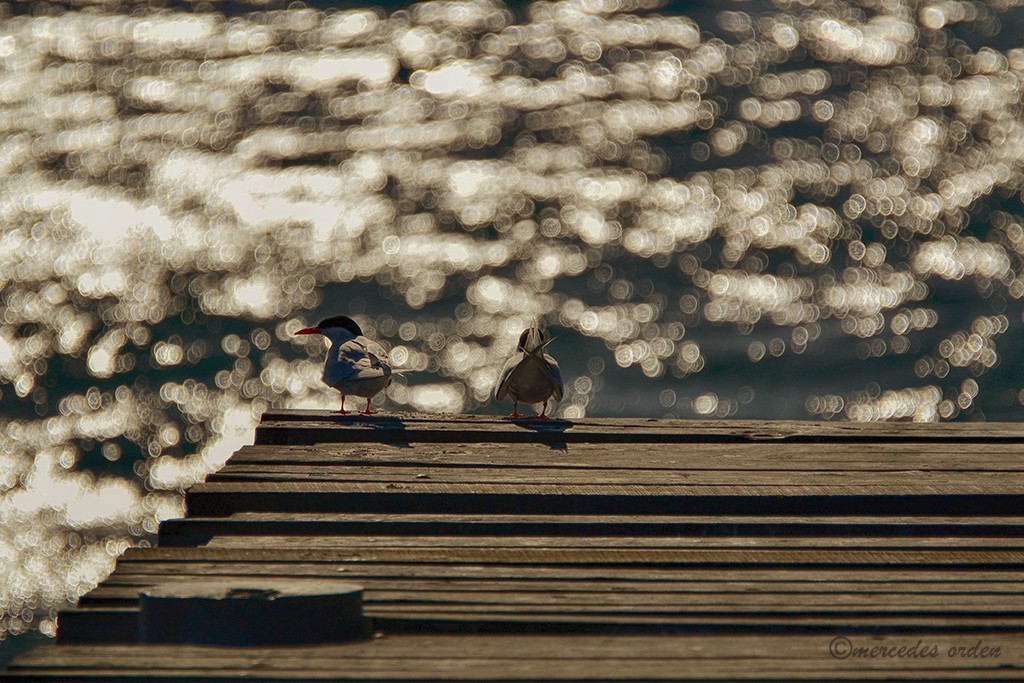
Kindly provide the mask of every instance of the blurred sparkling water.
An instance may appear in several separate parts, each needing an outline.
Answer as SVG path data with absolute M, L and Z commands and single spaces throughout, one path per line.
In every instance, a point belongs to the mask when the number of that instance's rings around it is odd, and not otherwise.
M 161 519 L 182 514 L 181 490 L 225 463 L 268 407 L 336 407 L 337 395 L 318 383 L 324 346 L 292 339 L 293 332 L 327 314 L 349 313 L 412 374 L 381 398 L 389 408 L 435 412 L 500 412 L 490 399 L 498 369 L 525 325 L 549 326 L 568 389 L 555 414 L 880 420 L 1018 419 L 1021 408 L 1021 299 L 1024 295 L 1024 122 L 1022 108 L 1024 14 L 1016 1 L 903 0 L 662 3 L 652 0 L 570 0 L 505 6 L 492 0 L 442 1 L 383 9 L 254 3 L 174 5 L 73 0 L 65 4 L 0 2 L 0 609 L 0 638 L 33 629 L 52 635 L 56 611 L 104 579 L 120 552 L 151 537 Z

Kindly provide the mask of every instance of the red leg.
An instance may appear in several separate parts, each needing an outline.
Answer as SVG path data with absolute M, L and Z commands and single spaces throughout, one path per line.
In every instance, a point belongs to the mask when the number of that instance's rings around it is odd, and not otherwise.
M 526 417 L 526 415 L 518 413 L 517 409 L 518 405 L 518 401 L 514 400 L 514 404 L 513 413 L 508 417 L 513 418 L 521 418 Z
M 545 399 L 542 410 L 540 414 L 535 414 L 531 417 L 541 419 L 547 419 L 548 417 L 546 414 L 547 402 Z
M 346 411 L 344 406 L 345 404 L 345 395 L 343 392 L 341 395 L 341 409 L 336 413 L 341 414 L 348 414 L 349 411 Z
M 371 408 L 371 401 L 372 397 L 367 399 L 366 409 L 363 412 L 364 415 L 367 415 L 376 414 L 377 411 L 372 411 Z

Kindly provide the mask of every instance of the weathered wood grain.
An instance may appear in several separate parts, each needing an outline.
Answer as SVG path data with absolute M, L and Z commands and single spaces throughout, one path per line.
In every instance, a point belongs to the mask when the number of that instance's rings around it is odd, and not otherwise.
M 581 485 L 602 486 L 625 485 L 664 487 L 673 485 L 704 486 L 791 486 L 798 477 L 802 486 L 818 485 L 823 486 L 937 487 L 992 488 L 1002 493 L 1024 488 L 1024 471 L 925 471 L 895 468 L 885 471 L 788 470 L 782 465 L 772 471 L 761 470 L 709 469 L 695 470 L 673 469 L 599 469 L 567 468 L 554 471 L 545 468 L 447 467 L 377 467 L 365 465 L 341 465 L 320 464 L 308 466 L 277 466 L 272 469 L 230 465 L 207 478 L 207 482 L 261 483 L 282 481 L 321 482 L 410 483 L 433 487 L 443 484 L 479 484 L 485 486 L 508 484 L 519 486 L 548 485 L 567 487 Z
M 834 634 L 692 634 L 667 636 L 624 634 L 608 635 L 602 634 L 569 636 L 518 634 L 403 634 L 393 638 L 385 636 L 373 639 L 326 645 L 248 648 L 199 646 L 184 644 L 172 646 L 150 645 L 112 645 L 101 649 L 88 646 L 69 646 L 65 648 L 45 648 L 26 656 L 26 662 L 36 662 L 51 656 L 54 662 L 72 666 L 77 662 L 101 660 L 111 656 L 127 661 L 134 654 L 149 652 L 155 666 L 174 664 L 178 657 L 217 656 L 220 666 L 232 666 L 256 653 L 275 655 L 274 660 L 283 665 L 290 661 L 343 660 L 373 660 L 385 655 L 396 660 L 418 661 L 466 655 L 467 651 L 482 659 L 530 657 L 541 659 L 580 659 L 632 661 L 649 658 L 689 661 L 756 657 L 780 661 L 832 661 L 828 648 Z M 948 647 L 977 643 L 976 634 L 952 633 L 908 632 L 894 636 L 887 634 L 849 634 L 852 645 L 866 647 L 885 645 L 910 647 L 919 641 L 948 651 Z M 1019 663 L 1024 653 L 1020 639 L 1024 633 L 997 633 L 986 639 L 990 647 L 1000 647 L 1005 658 L 1003 664 Z M 909 668 L 927 668 L 928 661 L 906 659 L 902 664 Z M 838 670 L 844 660 L 838 659 L 834 665 Z M 867 663 L 847 662 L 865 668 Z
M 1010 443 L 929 443 L 903 442 L 893 444 L 825 442 L 815 443 L 755 442 L 746 443 L 643 444 L 635 448 L 620 444 L 577 443 L 560 450 L 534 443 L 416 443 L 397 446 L 392 444 L 334 443 L 307 445 L 262 445 L 244 446 L 231 456 L 228 465 L 259 465 L 269 472 L 279 465 L 378 465 L 414 467 L 423 466 L 459 468 L 463 466 L 561 469 L 566 468 L 606 468 L 648 470 L 697 470 L 701 469 L 843 471 L 873 470 L 892 471 L 1022 471 L 1021 445 Z
M 747 607 L 725 603 L 715 607 L 676 609 L 663 606 L 657 609 L 623 606 L 581 606 L 568 603 L 537 607 L 528 603 L 494 604 L 410 602 L 398 605 L 380 604 L 367 605 L 364 613 L 381 632 L 438 632 L 557 633 L 561 631 L 584 634 L 618 632 L 645 633 L 713 633 L 727 631 L 754 633 L 856 631 L 860 633 L 893 633 L 911 630 L 936 632 L 971 631 L 981 634 L 1008 631 L 1024 631 L 1024 615 L 1014 610 L 974 610 L 969 605 L 961 608 L 915 608 L 913 604 L 879 604 L 873 609 L 862 606 L 840 607 L 836 609 L 798 609 Z M 125 606 L 111 607 L 90 605 L 73 609 L 74 621 L 60 625 L 66 631 L 58 633 L 58 643 L 133 642 L 137 639 L 132 632 L 137 620 L 137 608 Z M 108 629 L 119 637 L 98 634 Z M 790 601 L 780 600 L 773 603 L 776 607 Z
M 760 536 L 685 537 L 681 536 L 661 537 L 600 536 L 555 538 L 543 536 L 427 536 L 423 537 L 395 536 L 329 536 L 297 537 L 285 535 L 265 536 L 215 536 L 202 546 L 206 548 L 241 549 L 252 547 L 271 547 L 281 550 L 310 548 L 321 549 L 368 551 L 379 548 L 431 549 L 462 549 L 466 548 L 499 549 L 535 548 L 542 549 L 627 549 L 641 553 L 649 550 L 694 548 L 706 549 L 755 548 L 761 549 L 814 548 L 826 550 L 838 547 L 849 549 L 959 549 L 1024 550 L 1024 537 L 1011 537 L 974 539 L 953 537 L 875 537 L 847 538 L 813 537 L 767 538 Z
M 873 611 L 888 610 L 897 607 L 907 610 L 942 612 L 969 610 L 990 613 L 1024 613 L 1024 596 L 1010 591 L 995 593 L 974 593 L 958 592 L 959 599 L 954 606 L 949 595 L 942 592 L 905 593 L 892 584 L 885 590 L 826 591 L 810 592 L 795 590 L 746 590 L 739 588 L 728 592 L 718 585 L 717 591 L 631 590 L 630 586 L 621 584 L 613 588 L 565 584 L 556 586 L 529 586 L 498 582 L 468 590 L 462 585 L 404 587 L 398 584 L 378 584 L 366 588 L 364 604 L 369 612 L 375 606 L 428 605 L 432 607 L 465 605 L 494 606 L 524 605 L 532 609 L 559 606 L 569 612 L 588 607 L 615 607 L 626 610 L 685 612 L 705 610 L 712 607 L 739 611 L 753 609 L 763 612 L 841 612 L 853 609 Z M 116 600 L 122 607 L 131 607 L 139 601 L 138 587 L 110 587 L 95 591 L 80 607 L 113 607 Z M 286 587 L 293 578 L 276 579 Z M 177 585 L 187 586 L 191 581 L 178 581 Z
M 698 443 L 769 441 L 816 442 L 822 441 L 873 442 L 1024 442 L 1024 430 L 1019 423 L 866 423 L 791 421 L 642 419 L 520 420 L 468 415 L 434 416 L 386 411 L 374 416 L 340 415 L 326 411 L 267 411 L 256 431 L 256 444 L 302 444 L 352 442 L 405 443 L 424 442 L 447 443 L 528 442 L 559 443 L 595 442 L 606 443 Z
M 1018 537 L 1024 521 L 1022 517 L 842 516 L 784 516 L 764 517 L 719 515 L 486 515 L 294 513 L 265 513 L 239 512 L 222 517 L 195 517 L 166 521 L 160 525 L 159 544 L 164 547 L 204 545 L 215 536 L 251 536 L 274 535 L 308 537 L 403 535 L 410 536 L 489 536 L 528 535 L 544 537 L 563 537 L 628 536 L 635 538 L 654 536 L 686 536 L 719 537 L 725 536 L 814 537 L 950 537 L 970 539 Z
M 350 644 L 285 648 L 208 648 L 192 646 L 89 645 L 40 648 L 20 658 L 9 674 L 16 680 L 39 680 L 61 676 L 69 680 L 146 680 L 147 674 L 177 680 L 223 680 L 260 671 L 264 680 L 585 680 L 894 680 L 1014 680 L 1022 664 L 1019 640 L 1023 634 L 990 634 L 983 639 L 984 647 L 998 655 L 985 658 L 949 657 L 949 652 L 977 646 L 977 634 L 908 633 L 895 636 L 849 635 L 849 645 L 868 651 L 873 647 L 935 649 L 939 657 L 850 657 L 840 660 L 828 654 L 833 635 L 590 635 L 498 635 L 476 634 L 440 635 L 401 634 Z
M 848 568 L 823 565 L 806 566 L 802 565 L 774 566 L 744 565 L 737 566 L 687 565 L 666 567 L 617 565 L 609 566 L 572 565 L 567 566 L 436 563 L 380 563 L 329 559 L 324 561 L 259 561 L 230 559 L 207 561 L 184 557 L 151 558 L 149 549 L 129 549 L 119 560 L 112 579 L 122 576 L 258 575 L 358 577 L 454 579 L 467 577 L 482 580 L 568 580 L 593 581 L 626 580 L 639 584 L 650 582 L 782 581 L 825 585 L 839 581 L 912 583 L 917 582 L 952 581 L 969 585 L 982 585 L 993 582 L 1024 581 L 1024 568 L 994 569 L 990 567 L 954 566 L 939 567 L 907 565 L 873 567 L 864 565 L 853 572 Z
M 378 577 L 358 577 L 358 582 L 374 595 L 377 590 L 405 591 L 424 595 L 455 590 L 465 593 L 492 592 L 498 585 L 504 592 L 527 593 L 586 594 L 619 593 L 660 596 L 668 594 L 685 596 L 718 593 L 722 594 L 771 595 L 777 600 L 785 598 L 799 600 L 801 596 L 847 594 L 885 594 L 906 596 L 919 593 L 951 600 L 960 595 L 1010 596 L 1011 601 L 1019 599 L 1024 590 L 1024 580 L 1015 582 L 989 583 L 982 586 L 960 582 L 865 582 L 839 581 L 830 583 L 781 581 L 713 581 L 709 579 L 702 582 L 640 582 L 620 580 L 590 581 L 569 579 L 559 580 L 476 580 L 465 578 L 404 580 L 400 578 Z M 147 575 L 123 575 L 106 581 L 79 601 L 82 606 L 130 606 L 138 603 L 140 590 L 160 583 L 189 582 L 204 574 L 195 574 L 155 578 Z M 239 585 L 252 578 L 252 574 L 225 573 L 216 577 L 238 581 Z
M 1024 560 L 1024 550 L 1006 549 L 921 548 L 917 549 L 852 549 L 837 545 L 824 551 L 816 549 L 753 548 L 735 549 L 673 548 L 632 549 L 628 548 L 525 548 L 503 547 L 466 548 L 395 547 L 353 549 L 248 547 L 244 548 L 154 548 L 129 550 L 133 557 L 141 553 L 146 560 L 173 560 L 209 562 L 250 561 L 287 562 L 346 562 L 458 564 L 639 565 L 741 565 L 760 564 L 783 565 L 856 565 L 879 566 L 918 565 L 989 567 L 1019 567 Z

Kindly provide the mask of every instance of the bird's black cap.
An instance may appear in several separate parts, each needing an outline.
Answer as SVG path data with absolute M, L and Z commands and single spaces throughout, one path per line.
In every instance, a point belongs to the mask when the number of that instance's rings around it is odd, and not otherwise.
M 348 330 L 357 336 L 362 336 L 362 330 L 354 320 L 347 316 L 339 315 L 326 318 L 318 323 L 317 328 L 323 330 L 329 328 L 343 328 Z

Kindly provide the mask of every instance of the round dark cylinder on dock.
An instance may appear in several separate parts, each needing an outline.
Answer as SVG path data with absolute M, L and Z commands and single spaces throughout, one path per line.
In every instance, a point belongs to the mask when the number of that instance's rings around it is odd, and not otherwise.
M 224 645 L 284 645 L 335 642 L 365 637 L 369 632 L 362 613 L 362 586 L 330 580 L 253 577 L 227 580 L 201 580 L 160 584 L 140 593 L 139 639 L 145 643 L 182 643 Z

